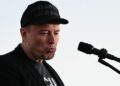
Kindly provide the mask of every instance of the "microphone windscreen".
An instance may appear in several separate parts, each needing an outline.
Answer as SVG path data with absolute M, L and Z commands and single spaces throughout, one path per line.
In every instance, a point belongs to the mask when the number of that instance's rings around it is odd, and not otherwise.
M 87 43 L 81 42 L 80 41 L 78 48 L 78 50 L 88 54 L 92 54 L 92 52 L 93 46 Z

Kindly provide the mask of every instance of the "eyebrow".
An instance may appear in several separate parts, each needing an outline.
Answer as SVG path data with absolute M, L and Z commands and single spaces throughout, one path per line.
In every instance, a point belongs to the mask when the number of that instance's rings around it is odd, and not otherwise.
M 39 29 L 41 30 L 37 30 L 40 31 L 50 31 L 46 29 Z M 58 32 L 61 30 L 57 29 L 59 30 L 54 30 Z

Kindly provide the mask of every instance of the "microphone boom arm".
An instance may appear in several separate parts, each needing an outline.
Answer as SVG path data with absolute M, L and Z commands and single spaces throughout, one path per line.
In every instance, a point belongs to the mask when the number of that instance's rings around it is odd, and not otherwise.
M 113 55 L 107 53 L 107 50 L 103 48 L 103 49 L 100 50 L 98 56 L 99 57 L 103 59 L 107 58 L 108 59 L 113 60 L 119 62 L 120 62 L 120 58 L 117 57 Z
M 116 72 L 120 74 L 120 71 L 116 68 L 107 62 L 102 59 L 106 59 L 105 58 L 112 60 L 119 62 L 120 62 L 120 58 L 117 57 L 106 52 L 108 51 L 105 49 L 104 48 L 99 50 L 100 49 L 95 48 L 91 45 L 87 43 L 81 42 L 80 43 L 78 47 L 78 50 L 88 54 L 93 54 L 98 55 L 99 58 L 98 61 L 99 62 L 104 65 L 107 66 Z
M 107 54 L 107 50 L 103 48 L 104 49 L 101 49 L 98 55 L 98 58 L 99 56 L 98 62 L 104 65 L 109 67 L 110 68 L 114 71 L 118 73 L 119 74 L 120 74 L 120 70 L 119 70 L 107 62 L 103 60 L 103 59 L 107 58 L 111 60 L 113 60 L 119 62 L 120 62 L 120 58 L 113 56 L 115 55 Z
M 100 58 L 99 57 L 98 62 L 104 65 L 109 67 L 110 68 L 114 71 L 118 73 L 119 74 L 120 74 L 120 70 L 119 70 L 107 62 Z

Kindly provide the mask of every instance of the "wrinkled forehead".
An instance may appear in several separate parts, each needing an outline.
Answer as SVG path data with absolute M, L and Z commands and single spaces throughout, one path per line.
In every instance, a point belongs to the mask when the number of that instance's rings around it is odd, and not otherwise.
M 51 24 L 39 24 L 35 26 L 44 27 L 57 27 L 61 24 L 53 23 L 49 23 Z
M 37 30 L 59 30 L 60 28 L 60 24 L 41 24 L 39 25 L 31 25 L 31 28 Z

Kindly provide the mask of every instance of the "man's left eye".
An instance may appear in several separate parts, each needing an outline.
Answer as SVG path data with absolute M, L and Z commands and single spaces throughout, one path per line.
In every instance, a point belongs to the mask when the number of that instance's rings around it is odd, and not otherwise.
M 48 31 L 44 31 L 39 33 L 42 35 L 44 35 L 48 34 Z
M 54 34 L 58 35 L 60 31 L 56 31 Z
M 56 35 L 57 35 L 60 33 L 58 32 L 53 33 Z

